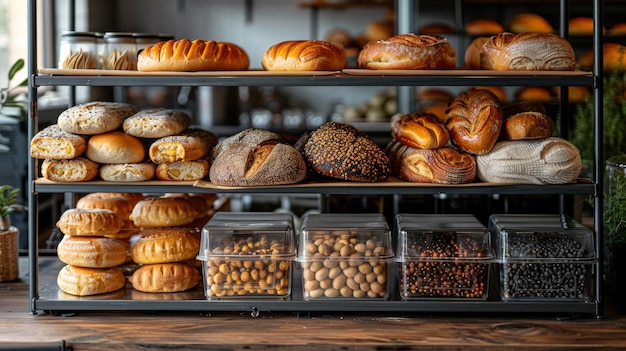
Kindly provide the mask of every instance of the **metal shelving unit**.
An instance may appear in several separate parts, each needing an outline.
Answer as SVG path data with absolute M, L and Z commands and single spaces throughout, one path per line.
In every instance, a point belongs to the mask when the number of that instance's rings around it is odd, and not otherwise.
M 602 277 L 602 216 L 603 170 L 598 160 L 602 160 L 602 35 L 599 30 L 594 35 L 594 52 L 597 59 L 592 73 L 572 74 L 491 74 L 487 72 L 432 72 L 420 75 L 357 75 L 340 73 L 314 76 L 265 74 L 257 76 L 229 74 L 209 75 L 139 75 L 133 76 L 62 74 L 39 71 L 36 64 L 36 0 L 29 0 L 29 74 L 30 80 L 29 135 L 34 135 L 37 130 L 37 87 L 42 86 L 181 86 L 256 86 L 260 85 L 301 86 L 390 86 L 429 85 L 452 86 L 497 85 L 589 86 L 594 89 L 595 109 L 595 164 L 592 181 L 588 183 L 553 185 L 497 185 L 493 184 L 443 185 L 427 185 L 396 181 L 358 186 L 343 186 L 341 182 L 304 184 L 258 188 L 235 188 L 213 187 L 208 183 L 177 183 L 153 181 L 138 183 L 110 183 L 99 181 L 80 183 L 56 183 L 38 179 L 35 159 L 29 163 L 29 175 L 32 182 L 29 200 L 29 288 L 31 314 L 41 311 L 145 310 L 182 311 L 250 311 L 253 316 L 260 311 L 294 311 L 301 312 L 324 311 L 413 312 L 520 312 L 591 314 L 599 317 L 603 315 Z M 441 299 L 402 301 L 392 292 L 390 300 L 369 300 L 303 301 L 296 272 L 291 298 L 283 300 L 255 299 L 207 300 L 199 288 L 183 300 L 136 300 L 128 290 L 120 297 L 60 298 L 61 293 L 53 281 L 40 288 L 38 269 L 38 244 L 37 198 L 39 193 L 83 193 L 96 191 L 143 192 L 278 193 L 343 194 L 367 195 L 372 194 L 402 195 L 407 194 L 473 194 L 478 195 L 501 194 L 525 195 L 538 194 L 567 195 L 571 194 L 592 195 L 594 199 L 594 222 L 599 263 L 595 265 L 595 283 L 592 301 L 572 302 L 546 301 L 528 302 L 506 302 L 486 300 L 449 300 Z M 602 28 L 603 0 L 593 0 L 595 27 Z M 567 9 L 568 0 L 560 0 L 562 8 Z M 412 0 L 397 0 L 400 5 Z M 563 22 L 568 11 L 562 11 Z

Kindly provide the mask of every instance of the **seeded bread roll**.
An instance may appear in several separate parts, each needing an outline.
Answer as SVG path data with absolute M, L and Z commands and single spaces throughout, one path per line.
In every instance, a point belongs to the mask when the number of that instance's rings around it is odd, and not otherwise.
M 180 134 L 164 137 L 155 141 L 150 145 L 149 152 L 150 159 L 156 164 L 196 160 L 209 154 L 218 141 L 218 136 L 209 131 L 197 128 L 189 128 Z
M 102 294 L 115 291 L 125 287 L 126 279 L 122 271 L 119 267 L 103 268 L 93 268 L 79 267 L 71 265 L 66 265 L 60 271 L 57 277 L 57 285 L 65 293 L 77 296 L 88 296 Z
M 136 137 L 145 138 L 160 138 L 180 133 L 189 127 L 192 121 L 191 117 L 187 113 L 178 110 L 157 108 L 140 111 L 125 119 L 122 126 L 124 131 L 128 134 Z
M 183 199 L 162 197 L 148 197 L 136 203 L 129 217 L 137 227 L 147 228 L 164 227 L 173 227 L 185 225 L 191 223 L 197 218 L 198 210 L 194 208 L 193 204 Z
M 135 270 L 129 280 L 135 290 L 151 293 L 180 292 L 193 288 L 200 282 L 201 278 L 200 274 L 197 269 L 185 263 L 165 263 L 161 264 L 150 264 L 144 265 Z
M 139 182 L 154 179 L 156 171 L 155 172 L 156 165 L 150 162 L 143 162 L 141 163 L 133 163 L 109 164 L 101 165 L 99 173 L 102 180 L 117 182 Z
M 64 111 L 58 116 L 57 123 L 62 130 L 69 133 L 91 135 L 104 133 L 118 129 L 122 124 L 124 119 L 132 115 L 138 111 L 134 105 L 124 103 L 96 101 L 74 106 Z
M 166 263 L 183 261 L 195 258 L 198 253 L 199 247 L 199 242 L 196 237 L 189 233 L 188 229 L 152 229 L 139 231 L 141 232 L 132 238 L 131 249 L 132 258 L 135 263 L 142 264 Z
M 55 225 L 65 234 L 78 236 L 101 236 L 118 233 L 124 224 L 124 220 L 117 216 L 113 211 L 105 209 L 83 209 L 73 208 L 64 211 Z
M 118 266 L 125 263 L 127 259 L 127 250 L 125 245 L 120 241 L 104 237 L 96 237 L 70 236 L 66 235 L 59 243 L 57 249 L 58 258 L 63 262 L 74 266 L 94 268 L 106 268 Z
M 98 176 L 99 172 L 99 164 L 81 156 L 73 159 L 63 160 L 57 160 L 47 159 L 42 162 L 41 167 L 41 173 L 44 178 L 49 180 L 61 182 L 79 182 L 92 180 Z
M 95 162 L 103 164 L 112 164 L 137 163 L 143 161 L 145 157 L 145 149 L 142 141 L 135 137 L 121 131 L 114 131 L 92 136 L 87 143 L 87 148 L 85 153 L 86 157 Z
M 423 149 L 435 149 L 440 148 L 446 145 L 450 138 L 449 133 L 443 124 L 439 123 L 438 119 L 435 115 L 426 113 L 415 113 L 411 114 L 397 114 L 391 117 L 391 133 L 393 138 L 403 144 L 414 148 Z
M 169 163 L 162 163 L 157 166 L 156 171 L 156 177 L 161 180 L 180 181 L 190 181 L 203 179 L 208 176 L 209 168 L 209 162 L 205 159 L 197 159 L 199 160 L 185 161 L 180 161 Z
M 84 153 L 87 144 L 86 139 L 82 136 L 61 130 L 57 124 L 52 124 L 35 134 L 31 141 L 30 153 L 32 158 L 43 159 L 71 159 L 80 156 Z
M 240 47 L 232 43 L 197 39 L 195 40 L 183 39 L 159 42 L 142 50 L 138 55 L 137 70 L 145 72 L 158 71 L 202 71 L 225 70 L 247 70 L 249 66 L 249 58 L 246 52 Z
M 262 66 L 269 71 L 335 71 L 343 69 L 346 64 L 346 59 L 344 51 L 337 46 L 327 41 L 313 40 L 292 40 L 278 43 L 267 49 L 262 58 Z

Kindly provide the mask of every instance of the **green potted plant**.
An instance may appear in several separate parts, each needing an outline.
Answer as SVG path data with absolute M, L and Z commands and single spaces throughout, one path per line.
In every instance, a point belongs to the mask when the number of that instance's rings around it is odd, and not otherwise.
M 607 242 L 608 252 L 609 271 L 607 272 L 614 284 L 612 284 L 615 292 L 622 292 L 626 287 L 626 154 L 621 154 L 609 158 L 606 163 L 606 173 L 607 179 L 603 213 L 604 221 L 604 231 Z M 622 310 L 626 310 L 626 302 L 622 299 L 618 297 L 618 307 Z
M 18 247 L 19 231 L 17 227 L 11 225 L 9 214 L 16 211 L 19 211 L 27 209 L 22 205 L 18 204 L 17 197 L 19 190 L 8 185 L 0 186 L 0 282 L 15 280 L 19 276 L 18 263 Z
M 0 113 L 4 115 L 20 118 L 25 115 L 27 104 L 27 100 L 21 94 L 16 94 L 19 90 L 20 87 L 26 87 L 28 84 L 28 77 L 15 86 L 11 84 L 16 75 L 24 68 L 25 64 L 24 59 L 17 59 L 8 71 L 8 82 L 7 87 L 0 89 Z

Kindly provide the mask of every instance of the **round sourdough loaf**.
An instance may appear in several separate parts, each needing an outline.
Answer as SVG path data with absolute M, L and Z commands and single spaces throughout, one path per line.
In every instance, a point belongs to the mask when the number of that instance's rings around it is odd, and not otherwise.
M 58 258 L 63 262 L 74 266 L 94 268 L 106 268 L 118 266 L 125 263 L 127 259 L 127 249 L 125 244 L 115 239 L 103 237 L 70 236 L 66 235 L 59 243 L 57 249 Z
M 62 291 L 68 294 L 78 296 L 88 296 L 112 292 L 123 288 L 126 282 L 126 279 L 122 271 L 119 267 L 103 268 L 93 268 L 81 267 L 70 265 L 65 265 L 59 272 L 57 278 L 57 285 Z
M 118 129 L 122 124 L 124 119 L 139 111 L 134 105 L 123 103 L 113 102 L 95 101 L 74 106 L 64 111 L 58 116 L 57 121 L 58 126 L 66 132 L 70 133 L 92 135 L 104 133 Z

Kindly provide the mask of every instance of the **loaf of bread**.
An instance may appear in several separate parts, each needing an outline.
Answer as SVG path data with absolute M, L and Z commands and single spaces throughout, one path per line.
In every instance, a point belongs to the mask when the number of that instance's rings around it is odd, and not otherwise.
M 418 149 L 407 146 L 400 143 L 396 140 L 392 140 L 388 145 L 386 151 L 389 155 L 391 162 L 392 170 L 392 174 L 401 179 L 412 182 L 446 184 L 462 184 L 474 181 L 477 168 L 474 156 L 451 147 L 445 147 L 433 150 Z
M 201 276 L 197 269 L 185 263 L 165 263 L 163 264 L 148 264 L 140 267 L 129 277 L 129 281 L 132 285 L 134 289 L 143 292 L 152 293 L 181 292 L 195 287 L 201 280 Z
M 212 183 L 224 186 L 263 186 L 287 184 L 293 184 L 305 180 L 307 167 L 302 154 L 276 134 L 258 129 L 247 129 L 220 142 L 216 147 L 209 173 L 209 177 Z
M 386 180 L 390 174 L 390 161 L 383 149 L 379 146 L 368 136 L 352 126 L 335 122 L 327 122 L 311 132 L 309 137 L 304 146 L 304 154 L 309 164 L 314 171 L 322 175 L 343 180 L 366 182 L 376 182 Z
M 103 180 L 115 182 L 138 182 L 150 180 L 155 177 L 156 169 L 156 164 L 149 162 L 141 162 L 139 163 L 131 163 L 109 164 L 101 165 L 99 173 Z
M 292 40 L 281 42 L 273 45 L 267 49 L 262 58 L 262 65 L 265 70 L 272 71 L 337 71 L 343 69 L 346 64 L 345 52 L 337 46 L 327 41 L 315 40 Z
M 142 72 L 161 71 L 218 71 L 247 70 L 249 66 L 249 57 L 245 50 L 233 43 L 197 39 L 195 40 L 183 39 L 160 42 L 146 48 L 139 53 L 137 64 L 137 70 Z
M 557 71 L 573 71 L 576 67 L 576 56 L 571 44 L 564 38 L 556 34 L 527 32 L 516 34 L 505 32 L 489 38 L 481 48 L 481 68 L 492 70 L 509 70 L 532 71 L 536 70 Z
M 134 206 L 129 219 L 138 227 L 145 228 L 168 227 L 173 227 L 185 225 L 192 222 L 196 219 L 198 214 L 197 210 L 192 203 L 179 198 L 157 197 L 147 197 L 140 201 Z
M 397 114 L 391 117 L 391 133 L 393 138 L 403 144 L 414 148 L 423 149 L 435 149 L 443 147 L 449 142 L 450 138 L 449 133 L 445 126 L 441 123 L 435 115 L 424 113 L 414 113 L 412 114 Z
M 490 37 L 482 36 L 474 38 L 470 44 L 467 48 L 465 52 L 464 58 L 465 68 L 470 69 L 481 69 L 481 60 L 480 55 L 483 45 L 488 41 Z
M 95 135 L 89 139 L 85 153 L 87 158 L 95 162 L 103 164 L 112 164 L 135 163 L 142 162 L 145 157 L 145 149 L 141 140 L 133 136 L 121 131 L 112 131 L 106 133 Z
M 99 173 L 99 164 L 90 160 L 85 157 L 80 156 L 73 159 L 63 160 L 59 160 L 47 159 L 42 162 L 41 167 L 41 175 L 46 179 L 61 182 L 81 182 L 95 179 Z
M 214 194 L 199 194 L 177 193 L 167 193 L 161 196 L 167 198 L 178 198 L 188 202 L 195 208 L 197 213 L 196 217 L 197 219 L 206 218 L 207 215 L 210 215 L 213 209 L 213 204 L 217 196 Z
M 113 211 L 117 216 L 124 220 L 128 219 L 134 205 L 125 196 L 119 195 L 104 195 L 107 193 L 90 193 L 83 196 L 77 200 L 75 207 L 78 209 L 105 209 Z
M 65 265 L 59 272 L 57 278 L 57 284 L 60 290 L 68 294 L 76 296 L 88 296 L 102 294 L 112 292 L 123 288 L 126 282 L 126 279 L 122 271 L 119 267 L 103 268 L 93 268 L 81 267 L 70 265 Z
M 504 32 L 504 28 L 502 24 L 496 20 L 487 18 L 475 18 L 468 21 L 465 25 L 465 31 L 468 35 L 473 36 L 489 36 L 498 34 Z
M 359 54 L 357 62 L 359 68 L 383 70 L 414 70 L 437 69 L 451 69 L 456 67 L 456 54 L 454 49 L 445 38 L 437 35 L 399 34 L 388 39 L 370 42 L 365 45 Z
M 508 23 L 508 27 L 510 32 L 517 33 L 531 32 L 538 33 L 553 33 L 554 30 L 551 24 L 543 17 L 537 14 L 531 13 L 519 13 L 511 18 Z
M 83 136 L 63 131 L 57 124 L 53 124 L 36 133 L 31 140 L 30 147 L 30 153 L 31 157 L 39 159 L 72 159 L 81 156 L 85 152 L 87 141 Z
M 498 139 L 502 126 L 503 118 L 501 104 L 497 97 L 490 90 L 472 88 L 462 93 L 450 103 L 447 113 L 446 127 L 450 133 L 450 137 L 454 145 L 463 151 L 478 155 L 489 152 Z
M 72 208 L 64 211 L 61 215 L 56 224 L 63 234 L 75 236 L 103 236 L 109 234 L 114 234 L 120 231 L 124 223 L 123 219 L 117 216 L 113 211 L 105 209 L 84 209 Z
M 504 121 L 500 139 L 505 140 L 519 140 L 545 138 L 552 136 L 555 129 L 554 121 L 547 115 L 545 107 L 542 102 L 526 100 L 507 105 L 503 107 L 503 111 Z
M 179 228 L 180 229 L 155 229 L 143 230 L 133 237 L 131 244 L 131 251 L 133 262 L 140 264 L 147 264 L 176 262 L 188 260 L 196 257 L 199 249 L 199 242 L 196 237 L 190 234 L 188 230 Z
M 218 137 L 213 132 L 198 128 L 190 128 L 179 134 L 165 137 L 156 140 L 149 146 L 149 155 L 152 162 L 159 164 L 166 163 L 170 163 L 182 161 L 189 161 L 196 160 L 209 155 L 212 149 L 218 143 Z
M 541 86 L 524 86 L 518 90 L 515 94 L 515 101 L 526 101 L 549 102 L 554 101 L 553 93 L 549 87 Z
M 568 29 L 570 35 L 592 35 L 594 28 L 593 18 L 586 16 L 578 16 L 568 19 Z
M 190 115 L 183 111 L 171 109 L 155 108 L 140 111 L 125 119 L 122 126 L 124 131 L 130 135 L 141 138 L 160 138 L 181 133 L 191 125 L 192 121 Z
M 156 177 L 161 180 L 176 181 L 191 181 L 203 179 L 209 175 L 209 162 L 203 158 L 201 159 L 186 161 L 179 161 L 168 163 L 162 163 L 157 166 L 156 171 Z
M 61 129 L 69 133 L 91 135 L 104 133 L 118 129 L 126 118 L 139 111 L 134 105 L 125 103 L 98 101 L 94 101 L 74 106 L 67 109 L 60 114 L 57 119 L 57 123 Z
M 127 258 L 127 250 L 125 245 L 120 241 L 114 239 L 103 237 L 70 236 L 66 235 L 59 243 L 57 247 L 57 255 L 62 262 L 75 266 L 94 268 L 108 268 L 118 266 L 124 264 Z

